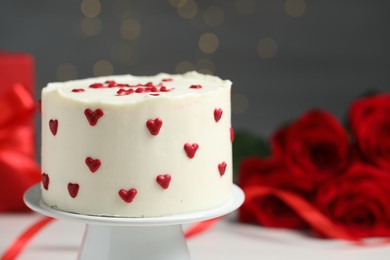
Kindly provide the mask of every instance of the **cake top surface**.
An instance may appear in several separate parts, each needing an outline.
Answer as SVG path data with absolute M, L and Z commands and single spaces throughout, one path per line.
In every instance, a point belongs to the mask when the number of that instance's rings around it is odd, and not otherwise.
M 111 76 L 92 78 L 62 82 L 49 83 L 42 91 L 43 94 L 52 92 L 56 92 L 60 95 L 68 98 L 82 102 L 126 103 L 140 101 L 148 99 L 171 98 L 176 98 L 186 96 L 197 95 L 217 91 L 223 89 L 230 88 L 232 83 L 228 80 L 223 80 L 215 76 L 201 74 L 194 71 L 179 75 L 174 75 L 162 73 L 152 76 L 139 76 L 125 75 Z

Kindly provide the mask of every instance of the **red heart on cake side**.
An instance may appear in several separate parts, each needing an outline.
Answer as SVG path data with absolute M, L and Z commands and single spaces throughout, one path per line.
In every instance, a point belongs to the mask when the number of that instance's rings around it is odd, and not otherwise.
M 75 198 L 77 196 L 79 189 L 79 185 L 76 183 L 68 183 L 68 186 L 67 186 L 69 194 L 72 198 Z
M 54 136 L 57 134 L 58 126 L 58 120 L 56 119 L 50 119 L 49 123 L 49 127 L 51 131 Z
M 218 165 L 218 169 L 221 176 L 223 176 L 225 173 L 227 164 L 225 163 L 227 162 L 223 162 L 219 164 Z
M 49 178 L 48 174 L 44 173 L 42 173 L 41 177 L 41 181 L 44 189 L 47 190 L 48 190 L 49 184 Z
M 162 121 L 160 118 L 155 118 L 157 119 L 151 120 L 151 119 L 146 122 L 146 125 L 149 130 L 150 133 L 155 136 L 158 135 L 159 132 L 163 122 Z
M 122 200 L 127 203 L 131 203 L 136 195 L 137 194 L 137 190 L 133 188 L 129 190 L 123 189 L 119 190 L 119 192 L 118 193 Z
M 170 174 L 167 174 L 163 175 L 159 175 L 156 177 L 156 181 L 163 189 L 167 189 L 169 186 L 171 180 L 171 176 Z
M 234 140 L 235 135 L 234 134 L 234 130 L 231 126 L 230 131 L 230 139 L 232 143 Z
M 198 144 L 195 143 L 191 144 L 187 143 L 184 145 L 184 149 L 187 155 L 190 159 L 194 158 L 195 154 L 199 147 Z
M 220 120 L 222 116 L 223 110 L 219 108 L 216 108 L 214 111 L 214 118 L 216 122 L 220 122 L 218 121 Z
M 104 113 L 102 109 L 97 109 L 94 111 L 88 108 L 89 109 L 85 109 L 84 113 L 88 121 L 91 126 L 95 126 L 100 118 L 103 117 Z
M 96 172 L 98 170 L 101 165 L 101 161 L 98 159 L 94 159 L 90 157 L 87 157 L 85 160 L 85 162 L 88 167 L 92 173 Z

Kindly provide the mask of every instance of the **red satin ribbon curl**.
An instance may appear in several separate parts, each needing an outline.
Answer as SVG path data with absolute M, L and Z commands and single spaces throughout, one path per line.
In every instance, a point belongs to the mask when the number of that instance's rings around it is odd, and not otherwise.
M 34 101 L 27 89 L 20 84 L 15 84 L 10 88 L 8 88 L 0 93 L 0 212 L 7 211 L 13 211 L 28 210 L 22 201 L 23 194 L 26 189 L 40 180 L 40 170 L 38 165 L 34 159 L 34 130 L 32 123 L 35 107 Z

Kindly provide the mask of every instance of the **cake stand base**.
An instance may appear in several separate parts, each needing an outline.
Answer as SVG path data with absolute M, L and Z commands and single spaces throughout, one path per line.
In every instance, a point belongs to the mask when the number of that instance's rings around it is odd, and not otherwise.
M 79 254 L 79 259 L 83 260 L 92 259 L 97 260 L 120 259 L 168 260 L 190 260 L 190 256 L 187 247 L 183 234 L 181 225 L 158 226 L 148 227 L 114 227 L 91 225 L 87 225 L 86 232 L 83 241 L 82 249 Z
M 190 256 L 182 229 L 182 224 L 200 221 L 219 217 L 227 214 L 238 208 L 244 202 L 244 195 L 241 189 L 234 185 L 230 199 L 224 204 L 218 207 L 213 209 L 161 217 L 134 218 L 96 216 L 84 215 L 66 212 L 51 208 L 44 203 L 41 199 L 41 194 L 40 183 L 31 188 L 25 193 L 24 198 L 26 205 L 35 211 L 45 215 L 59 219 L 84 223 L 87 225 L 79 255 L 79 260 L 120 260 L 124 259 L 145 260 L 189 260 Z

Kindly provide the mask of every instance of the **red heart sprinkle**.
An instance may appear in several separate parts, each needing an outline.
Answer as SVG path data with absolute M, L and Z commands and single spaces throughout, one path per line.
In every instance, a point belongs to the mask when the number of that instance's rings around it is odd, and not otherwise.
M 42 173 L 41 177 L 41 181 L 43 186 L 45 190 L 48 190 L 49 184 L 49 178 L 48 174 L 44 173 Z
M 193 144 L 186 143 L 184 146 L 184 149 L 188 157 L 191 159 L 194 157 L 196 152 L 199 147 L 198 144 L 195 143 Z
M 163 189 L 167 189 L 169 186 L 171 179 L 171 175 L 167 174 L 163 175 L 159 175 L 156 177 L 156 181 Z
M 163 122 L 162 121 L 160 118 L 155 118 L 157 119 L 151 120 L 151 119 L 146 122 L 146 125 L 152 135 L 158 135 L 159 132 Z
M 174 80 L 171 78 L 166 78 L 161 80 L 164 82 L 170 82 Z
M 58 126 L 58 120 L 56 119 L 51 119 L 49 122 L 49 127 L 51 131 L 54 136 L 57 134 Z
M 87 157 L 85 160 L 85 162 L 88 167 L 92 173 L 96 172 L 98 170 L 101 165 L 101 161 L 98 159 L 94 159 L 90 157 Z
M 84 92 L 85 90 L 81 88 L 79 89 L 72 89 L 72 92 L 78 93 L 76 92 Z
M 193 89 L 200 89 L 203 87 L 200 85 L 191 85 L 190 88 Z
M 234 141 L 235 133 L 234 135 L 234 130 L 231 126 L 230 131 L 230 139 L 232 143 Z
M 95 126 L 100 118 L 104 115 L 104 113 L 102 109 L 97 109 L 94 111 L 88 108 L 89 109 L 85 109 L 84 113 L 89 122 L 89 123 L 91 126 Z
M 214 118 L 217 123 L 220 119 L 221 119 L 223 111 L 222 109 L 218 108 L 219 109 L 215 109 L 214 112 Z
M 225 173 L 227 164 L 225 162 L 221 162 L 223 163 L 218 164 L 218 169 L 221 176 L 223 176 Z
M 68 187 L 67 185 L 68 191 L 69 193 L 72 198 L 75 198 L 77 196 L 79 189 L 79 185 L 75 183 L 68 183 Z
M 91 88 L 104 88 L 104 85 L 100 83 L 95 83 L 93 84 L 92 84 L 88 87 Z
M 122 199 L 124 201 L 127 203 L 131 203 L 136 195 L 137 194 L 137 190 L 133 188 L 129 190 L 121 189 L 121 191 L 120 189 L 118 193 L 119 195 Z

